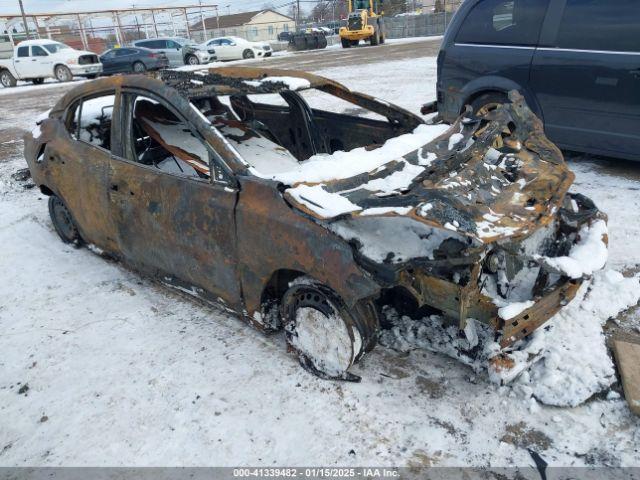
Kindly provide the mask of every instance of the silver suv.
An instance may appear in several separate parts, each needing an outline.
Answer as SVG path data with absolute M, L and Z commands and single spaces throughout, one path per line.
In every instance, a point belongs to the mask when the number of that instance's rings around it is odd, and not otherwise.
M 146 48 L 152 50 L 157 53 L 163 53 L 168 57 L 170 67 L 176 67 L 184 65 L 192 65 L 205 64 L 216 59 L 215 52 L 213 49 L 208 50 L 200 47 L 189 39 L 178 37 L 161 37 L 159 38 L 139 40 L 133 42 L 133 46 Z

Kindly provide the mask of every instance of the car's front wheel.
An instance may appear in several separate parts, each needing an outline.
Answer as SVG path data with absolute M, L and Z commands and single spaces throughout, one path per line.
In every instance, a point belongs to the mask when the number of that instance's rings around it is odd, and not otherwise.
M 282 301 L 282 313 L 287 343 L 290 350 L 296 353 L 301 366 L 312 373 L 322 378 L 339 380 L 360 381 L 359 377 L 348 372 L 349 368 L 364 354 L 366 347 L 372 343 L 365 333 L 360 331 L 356 322 L 338 296 L 331 289 L 309 277 L 301 277 L 292 282 Z
M 63 65 L 59 65 L 55 68 L 54 72 L 56 79 L 61 82 L 67 82 L 72 80 L 73 76 L 70 70 L 67 66 Z
M 186 57 L 186 61 L 185 63 L 189 65 L 197 65 L 200 63 L 198 58 L 194 55 L 189 55 Z
M 17 83 L 17 81 L 13 75 L 7 70 L 4 70 L 0 72 L 0 82 L 5 88 L 14 87 Z
M 51 195 L 49 198 L 48 204 L 50 216 L 55 229 L 63 242 L 78 245 L 81 243 L 81 238 L 78 229 L 71 213 L 62 200 L 57 195 Z
M 245 49 L 243 52 L 243 58 L 246 59 L 250 59 L 255 57 L 255 53 L 250 49 Z

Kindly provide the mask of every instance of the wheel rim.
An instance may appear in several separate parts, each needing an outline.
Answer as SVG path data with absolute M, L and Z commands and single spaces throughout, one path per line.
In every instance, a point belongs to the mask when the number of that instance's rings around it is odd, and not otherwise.
M 4 87 L 8 87 L 10 84 L 10 80 L 7 73 L 5 71 L 0 78 L 0 80 L 1 82 Z
M 196 57 L 192 56 L 190 56 L 188 60 L 188 62 L 190 65 L 194 65 L 198 64 L 198 61 Z
M 53 212 L 56 223 L 56 226 L 63 237 L 69 241 L 73 241 L 76 236 L 76 229 L 69 211 L 59 200 L 54 201 Z
M 141 64 L 141 63 L 138 63 L 134 64 L 134 71 L 138 73 L 140 73 L 144 71 L 145 69 L 144 65 Z
M 356 355 L 360 352 L 361 342 L 359 332 L 354 330 L 350 333 L 348 324 L 344 321 L 337 308 L 330 301 L 330 300 L 316 288 L 302 288 L 294 293 L 288 308 L 290 317 L 285 329 L 288 343 L 297 353 L 303 367 L 315 374 L 325 378 L 344 379 L 348 369 L 354 362 Z
M 58 67 L 57 72 L 57 77 L 59 81 L 66 81 L 69 79 L 69 75 L 66 68 L 64 67 Z
M 254 54 L 253 51 L 249 50 L 246 50 L 244 54 L 244 58 L 247 59 L 254 58 Z

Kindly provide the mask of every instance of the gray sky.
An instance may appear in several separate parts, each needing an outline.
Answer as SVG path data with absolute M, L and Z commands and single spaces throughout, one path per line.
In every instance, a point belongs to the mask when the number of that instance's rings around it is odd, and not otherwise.
M 123 8 L 129 8 L 135 3 L 136 7 L 151 7 L 193 5 L 198 4 L 198 0 L 104 0 L 100 1 L 92 0 L 23 0 L 26 13 L 55 12 L 75 12 Z M 276 6 L 284 4 L 291 0 L 221 0 L 217 2 L 213 0 L 203 0 L 203 4 L 210 6 L 217 4 L 219 8 L 220 14 L 226 14 L 229 9 L 232 13 L 261 8 L 265 5 L 272 4 Z M 0 0 L 0 14 L 19 14 L 19 7 L 18 0 Z

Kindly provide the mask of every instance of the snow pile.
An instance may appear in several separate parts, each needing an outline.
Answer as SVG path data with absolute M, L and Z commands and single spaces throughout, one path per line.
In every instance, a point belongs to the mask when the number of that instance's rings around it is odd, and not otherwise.
M 328 192 L 324 189 L 322 184 L 311 186 L 303 184 L 287 191 L 296 201 L 313 211 L 322 218 L 332 218 L 336 216 L 361 210 L 362 208 L 354 204 L 346 198 L 340 195 Z
M 607 348 L 602 328 L 608 319 L 640 301 L 640 275 L 627 279 L 618 272 L 610 270 L 596 272 L 593 278 L 584 284 L 573 301 L 532 334 L 530 338 L 514 346 L 514 351 L 502 353 L 515 363 L 514 368 L 504 371 L 497 371 L 490 366 L 489 359 L 499 353 L 498 345 L 493 342 L 493 334 L 489 328 L 472 320 L 476 327 L 471 335 L 461 336 L 457 326 L 444 326 L 442 317 L 435 316 L 416 320 L 405 317 L 400 317 L 392 309 L 386 310 L 386 319 L 392 324 L 392 328 L 382 333 L 380 343 L 392 349 L 404 352 L 419 348 L 446 354 L 470 366 L 476 371 L 487 370 L 492 381 L 502 383 L 518 378 L 512 386 L 525 396 L 532 397 L 545 404 L 557 406 L 577 406 L 596 394 L 608 388 L 615 380 L 615 370 Z M 472 341 L 476 335 L 481 348 Z
M 543 361 L 532 366 L 530 370 L 520 377 L 518 383 L 535 398 L 546 404 L 560 406 L 575 406 L 581 404 L 593 395 L 606 389 L 615 381 L 615 369 L 607 349 L 602 327 L 608 319 L 638 303 L 640 296 L 640 276 L 625 278 L 618 272 L 612 270 L 598 271 L 590 283 L 583 286 L 574 302 L 554 316 L 545 329 L 540 329 L 533 333 L 535 344 L 544 344 Z
M 289 90 L 302 90 L 310 88 L 311 86 L 310 82 L 304 78 L 284 76 L 273 76 L 271 77 L 266 77 L 260 80 L 254 81 L 244 81 L 245 84 L 255 87 L 259 87 L 265 84 L 269 84 L 280 83 L 285 84 Z
M 355 176 L 361 174 L 371 172 L 395 159 L 398 159 L 422 147 L 447 131 L 449 127 L 445 125 L 428 125 L 424 124 L 418 126 L 413 132 L 391 138 L 378 148 L 369 151 L 367 147 L 361 147 L 348 151 L 337 151 L 332 154 L 317 154 L 298 164 L 296 168 L 291 171 L 273 174 L 267 177 L 289 185 L 294 185 L 301 182 L 318 183 Z M 262 176 L 260 172 L 256 172 L 257 175 Z
M 547 265 L 572 278 L 576 279 L 586 275 L 590 275 L 594 272 L 603 268 L 606 263 L 608 256 L 608 249 L 604 239 L 608 236 L 607 226 L 605 220 L 599 220 L 590 225 L 586 225 L 582 227 L 579 233 L 580 239 L 572 248 L 568 256 L 551 258 L 538 256 L 537 258 L 543 260 Z

